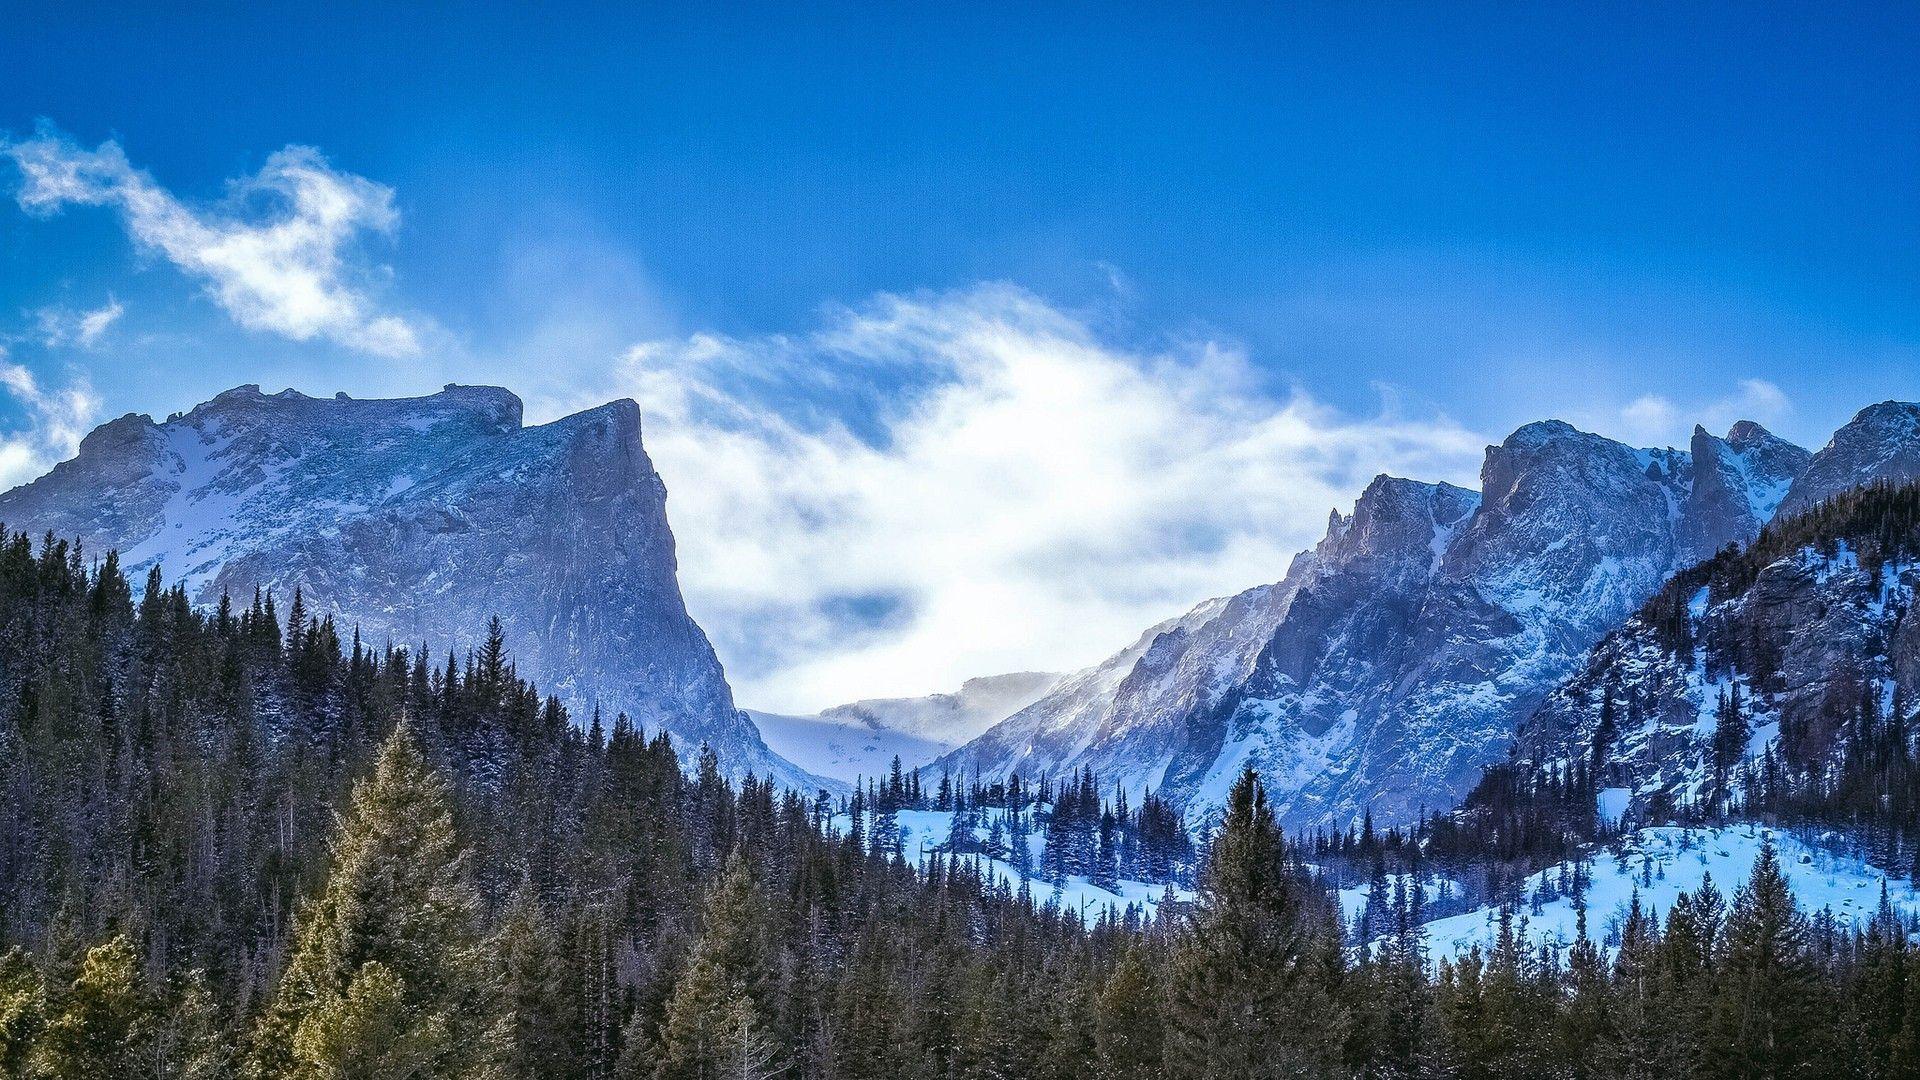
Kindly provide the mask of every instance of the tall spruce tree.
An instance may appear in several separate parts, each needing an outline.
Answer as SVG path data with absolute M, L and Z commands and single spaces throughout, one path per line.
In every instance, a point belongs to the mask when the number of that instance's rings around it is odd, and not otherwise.
M 1735 1077 L 1778 1077 L 1826 1075 L 1821 1050 L 1825 1040 L 1818 1001 L 1819 986 L 1807 921 L 1793 900 L 1770 835 L 1764 838 L 1749 881 L 1736 894 L 1720 935 L 1716 956 L 1715 989 L 1702 1064 L 1712 1075 Z
M 1200 884 L 1200 906 L 1181 933 L 1172 964 L 1173 993 L 1167 1033 L 1167 1068 L 1171 1077 L 1213 1080 L 1325 1076 L 1337 1066 L 1346 1020 L 1336 1001 L 1342 965 L 1338 921 L 1323 890 L 1287 862 L 1284 841 L 1258 776 L 1248 767 L 1229 792 L 1224 823 L 1213 843 Z
M 41 1037 L 29 1075 L 46 1080 L 99 1080 L 103 1078 L 151 1075 L 155 1012 L 139 970 L 139 957 L 126 937 L 117 938 L 88 950 L 72 985 L 62 993 Z
M 442 1078 L 495 1076 L 506 1048 L 494 971 L 482 943 L 479 902 L 469 881 L 467 861 L 454 827 L 447 786 L 420 752 L 409 726 L 403 721 L 383 744 L 373 774 L 354 789 L 351 810 L 339 826 L 326 888 L 301 914 L 295 953 L 256 1035 L 251 1071 L 257 1077 L 331 1078 L 344 1076 Z

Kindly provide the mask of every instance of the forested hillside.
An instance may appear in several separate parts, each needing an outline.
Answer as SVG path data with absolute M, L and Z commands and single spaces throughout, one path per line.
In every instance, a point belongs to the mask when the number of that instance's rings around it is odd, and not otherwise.
M 1418 892 L 1400 888 L 1377 905 L 1382 938 L 1373 949 L 1345 948 L 1334 897 L 1281 834 L 1258 779 L 1243 773 L 1199 862 L 1196 902 L 1088 921 L 1045 903 L 1046 889 L 983 883 L 972 852 L 929 851 L 923 871 L 909 865 L 891 818 L 903 799 L 939 801 L 911 776 L 859 795 L 861 807 L 726 781 L 709 754 L 689 777 L 666 738 L 602 716 L 581 726 L 517 675 L 498 630 L 470 655 L 432 660 L 308 616 L 301 598 L 246 597 L 204 614 L 154 574 L 136 594 L 113 560 L 10 534 L 0 548 L 0 1071 L 31 1077 L 1069 1077 L 1909 1075 L 1920 1066 L 1920 957 L 1891 913 L 1856 934 L 1795 909 L 1771 850 L 1731 899 L 1709 883 L 1658 920 L 1636 906 L 1613 950 L 1585 936 L 1566 956 L 1531 949 L 1505 924 L 1494 949 L 1428 968 Z M 968 786 L 965 805 L 993 804 L 1060 839 L 1036 874 L 1105 873 L 1105 813 L 1091 777 L 1037 782 L 1046 807 Z

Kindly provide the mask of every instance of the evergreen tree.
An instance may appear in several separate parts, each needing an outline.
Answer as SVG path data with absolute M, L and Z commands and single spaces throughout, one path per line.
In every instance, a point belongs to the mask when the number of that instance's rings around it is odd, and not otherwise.
M 530 886 L 523 885 L 507 910 L 493 939 L 492 952 L 501 964 L 502 1006 L 505 1013 L 507 1048 L 503 1063 L 506 1077 L 539 1078 L 574 1074 L 582 1063 L 576 1042 L 578 1020 L 558 933 Z
M 1146 954 L 1146 946 L 1137 945 L 1124 952 L 1096 1002 L 1095 1044 L 1101 1075 L 1149 1078 L 1159 1075 L 1163 1056 L 1163 1021 L 1166 1003 Z
M 505 1033 L 499 1017 L 494 979 L 479 932 L 479 902 L 469 882 L 467 860 L 454 829 L 447 787 L 420 753 L 410 728 L 403 723 L 385 740 L 373 775 L 358 785 L 334 846 L 333 865 L 325 891 L 302 913 L 295 952 L 256 1038 L 252 1069 L 259 1077 L 330 1077 L 342 1075 L 474 1077 L 487 1075 L 502 1056 Z
M 105 1077 L 138 1076 L 151 1072 L 154 1012 L 139 972 L 137 954 L 125 937 L 119 937 L 88 950 L 72 985 L 61 994 L 39 1040 L 32 1075 L 50 1080 L 100 1080 Z
M 1335 1002 L 1341 968 L 1338 925 L 1324 894 L 1286 861 L 1284 843 L 1258 777 L 1249 767 L 1229 793 L 1224 823 L 1212 846 L 1201 882 L 1201 905 L 1180 936 L 1172 964 L 1172 1003 L 1167 1032 L 1167 1071 L 1175 1078 L 1250 1078 L 1323 1076 L 1334 1068 L 1344 1036 L 1344 1017 Z
M 47 1000 L 42 979 L 21 949 L 15 947 L 0 955 L 0 1075 L 21 1076 L 25 1074 L 30 1055 L 46 1023 Z
M 1715 989 L 1703 1063 L 1717 1075 L 1751 1077 L 1818 1075 L 1823 1071 L 1821 1023 L 1817 1004 L 1817 976 L 1805 919 L 1792 898 L 1770 835 L 1764 839 L 1749 882 L 1737 891 L 1719 940 L 1716 956 Z

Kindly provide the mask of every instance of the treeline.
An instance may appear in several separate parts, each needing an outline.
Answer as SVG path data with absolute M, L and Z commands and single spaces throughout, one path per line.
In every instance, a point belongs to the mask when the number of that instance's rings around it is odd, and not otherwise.
M 901 852 L 900 810 L 934 811 L 953 815 L 945 836 L 927 842 L 950 857 L 976 855 L 1008 863 L 1021 881 L 1031 878 L 1058 884 L 1078 876 L 1109 890 L 1122 879 L 1158 884 L 1193 882 L 1195 847 L 1177 811 L 1149 789 L 1134 807 L 1123 787 L 1115 786 L 1110 799 L 1103 796 L 1098 776 L 1090 768 L 1057 782 L 1049 775 L 1027 782 L 1016 772 L 1004 781 L 984 783 L 977 777 L 958 783 L 950 772 L 943 772 L 932 792 L 925 790 L 918 770 L 906 771 L 896 755 L 888 777 L 859 783 L 844 808 L 852 836 L 868 838 L 869 846 L 887 857 Z
M 1920 555 L 1920 485 L 1882 481 L 1848 490 L 1790 517 L 1769 523 L 1750 546 L 1730 545 L 1704 561 L 1674 575 L 1636 615 L 1656 632 L 1667 649 L 1691 659 L 1690 604 L 1701 588 L 1707 588 L 1709 601 L 1714 604 L 1747 591 L 1767 566 L 1802 549 L 1811 548 L 1830 558 L 1837 556 L 1843 546 L 1857 558 L 1862 568 L 1877 577 L 1885 563 Z
M 730 786 L 710 754 L 687 776 L 670 742 L 618 718 L 581 727 L 516 674 L 497 631 L 469 656 L 430 665 L 418 651 L 366 647 L 294 601 L 283 619 L 266 596 L 204 614 L 154 576 L 137 598 L 110 556 L 95 566 L 66 544 L 0 541 L 0 1071 L 26 1077 L 319 1077 L 976 1078 L 1383 1076 L 1910 1076 L 1920 1065 L 1920 959 L 1887 915 L 1861 935 L 1796 911 L 1770 855 L 1728 906 L 1707 889 L 1665 917 L 1628 913 L 1616 961 L 1585 935 L 1567 955 L 1530 947 L 1510 921 L 1489 951 L 1433 967 L 1426 960 L 1420 895 L 1402 882 L 1372 905 L 1383 937 L 1373 949 L 1345 948 L 1336 904 L 1277 825 L 1256 776 L 1243 774 L 1199 863 L 1195 903 L 1090 922 L 1024 898 L 935 850 L 922 869 L 836 822 L 843 810 L 754 781 Z M 1096 855 L 1108 806 L 1086 775 L 1047 790 L 1049 814 Z

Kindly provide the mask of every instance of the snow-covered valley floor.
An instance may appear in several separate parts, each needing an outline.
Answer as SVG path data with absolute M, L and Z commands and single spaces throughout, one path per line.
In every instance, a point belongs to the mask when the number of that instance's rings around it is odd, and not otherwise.
M 1883 881 L 1894 909 L 1906 918 L 1920 913 L 1920 892 L 1908 877 L 1805 842 L 1786 831 L 1756 825 L 1740 824 L 1710 828 L 1659 827 L 1637 830 L 1595 853 L 1588 864 L 1587 923 L 1589 935 L 1609 949 L 1617 944 L 1619 929 L 1636 889 L 1642 904 L 1662 919 L 1681 893 L 1697 890 L 1708 875 L 1728 901 L 1748 879 L 1765 837 L 1773 838 L 1782 868 L 1798 904 L 1809 916 L 1826 908 L 1842 927 L 1866 927 L 1878 909 Z M 1526 879 L 1524 899 L 1515 909 L 1516 929 L 1524 916 L 1527 942 L 1564 949 L 1576 940 L 1577 914 L 1572 896 L 1551 896 L 1534 913 L 1532 900 L 1541 887 L 1572 879 L 1572 864 L 1561 864 Z M 1489 906 L 1427 922 L 1427 941 L 1432 960 L 1455 958 L 1477 944 L 1486 949 L 1498 934 L 1499 908 Z M 1342 890 L 1342 902 L 1350 922 L 1365 907 L 1366 888 Z

